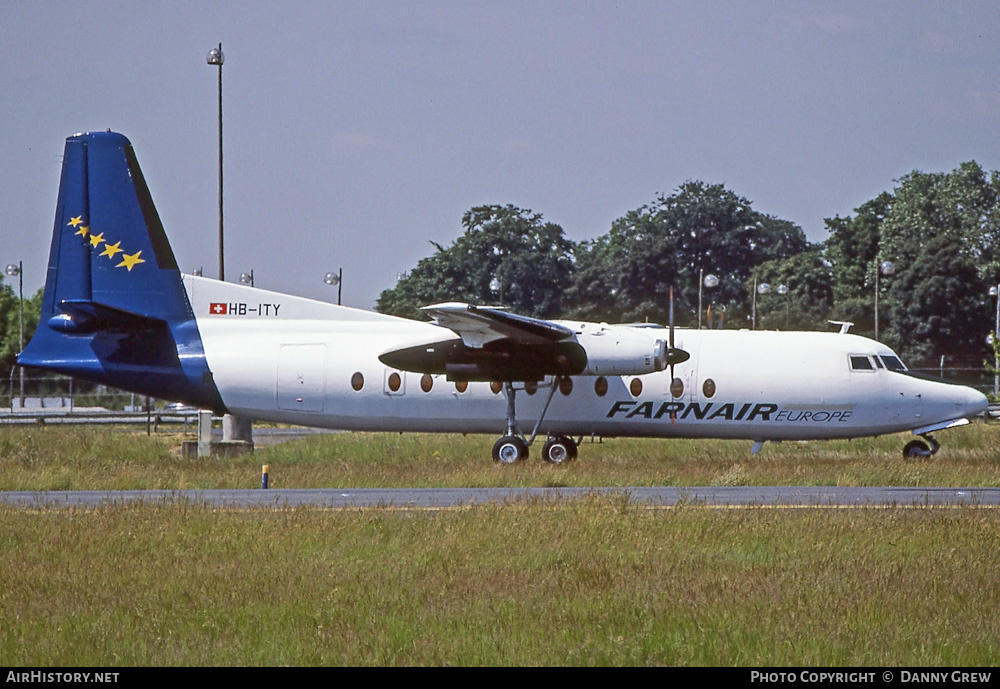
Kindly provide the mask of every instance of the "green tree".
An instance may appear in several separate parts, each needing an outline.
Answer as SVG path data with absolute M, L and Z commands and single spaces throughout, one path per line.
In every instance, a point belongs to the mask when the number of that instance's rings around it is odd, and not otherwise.
M 926 362 L 942 355 L 980 359 L 987 350 L 983 335 L 984 323 L 991 323 L 988 288 L 1000 278 L 997 250 L 1000 191 L 997 172 L 989 177 L 977 163 L 969 161 L 949 173 L 926 173 L 914 171 L 901 179 L 881 228 L 881 255 L 895 264 L 896 274 L 884 283 L 884 302 L 889 314 L 884 340 L 895 347 L 909 359 Z
M 758 329 L 784 330 L 826 330 L 833 302 L 833 286 L 830 268 L 817 248 L 796 255 L 763 263 L 753 271 L 758 284 L 763 283 L 770 285 L 770 294 L 758 297 L 756 304 Z M 747 290 L 753 290 L 753 280 L 747 282 Z M 782 295 L 779 290 L 782 285 L 786 292 Z
M 718 275 L 719 283 L 705 299 L 727 309 L 726 321 L 742 323 L 750 311 L 750 295 L 744 286 L 754 266 L 772 260 L 790 257 L 805 250 L 809 246 L 801 229 L 793 223 L 754 211 L 750 202 L 719 185 L 689 180 L 670 196 L 660 195 L 655 202 L 632 211 L 614 222 L 608 234 L 578 246 L 575 277 L 565 296 L 574 316 L 599 320 L 640 321 L 646 319 L 664 322 L 668 319 L 670 286 L 674 288 L 677 325 L 697 325 L 698 282 L 702 273 Z
M 415 268 L 393 288 L 384 290 L 377 300 L 376 309 L 381 312 L 411 318 L 422 318 L 420 307 L 444 301 L 464 301 L 477 304 L 500 304 L 522 314 L 544 318 L 559 316 L 562 310 L 562 294 L 573 273 L 573 242 L 565 238 L 561 227 L 544 221 L 540 214 L 511 206 L 488 205 L 471 208 L 462 218 L 464 233 L 447 248 L 433 242 L 437 252 L 418 262 Z
M 855 216 L 827 218 L 825 222 L 830 235 L 824 244 L 824 254 L 830 265 L 833 294 L 835 306 L 831 311 L 831 318 L 841 321 L 848 321 L 854 324 L 853 332 L 868 335 L 874 334 L 875 272 L 881 262 L 880 253 L 882 224 L 887 216 L 894 197 L 889 192 L 884 192 L 855 209 Z M 880 307 L 881 317 L 888 316 L 883 303 Z
M 9 285 L 1 283 L 4 278 L 0 277 L 0 374 L 5 382 L 16 364 L 16 357 L 20 350 L 20 333 L 19 294 Z M 38 326 L 43 290 L 39 289 L 35 294 L 24 300 L 24 342 L 26 346 Z

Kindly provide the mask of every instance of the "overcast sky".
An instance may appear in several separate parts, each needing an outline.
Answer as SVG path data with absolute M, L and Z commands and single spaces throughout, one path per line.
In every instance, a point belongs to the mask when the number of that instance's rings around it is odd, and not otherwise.
M 223 43 L 226 276 L 231 280 L 253 267 L 257 286 L 335 301 L 337 292 L 321 282 L 325 272 L 344 268 L 343 303 L 366 308 L 405 271 L 434 250 L 429 240 L 448 245 L 461 233 L 461 214 L 475 205 L 510 203 L 542 214 L 575 241 L 606 234 L 613 220 L 692 179 L 723 184 L 762 211 L 798 223 L 813 242 L 826 238 L 823 218 L 848 214 L 912 170 L 947 171 L 972 158 L 991 171 L 1000 168 L 1000 2 L 922 2 L 595 2 L 409 1 L 327 2 L 54 2 L 13 0 L 0 4 L 0 171 L 0 265 L 23 260 L 26 293 L 43 285 L 65 136 L 109 127 L 130 137 L 181 268 L 217 276 L 217 69 L 206 64 L 208 50 Z

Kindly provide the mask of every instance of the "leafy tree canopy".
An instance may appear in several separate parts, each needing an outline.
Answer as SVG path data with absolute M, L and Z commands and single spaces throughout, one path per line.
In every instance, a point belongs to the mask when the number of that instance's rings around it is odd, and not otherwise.
M 545 222 L 540 214 L 511 206 L 488 205 L 472 208 L 462 217 L 463 233 L 449 248 L 434 244 L 437 250 L 432 256 L 420 260 L 414 269 L 393 288 L 382 291 L 375 307 L 379 312 L 413 318 L 421 318 L 420 306 L 446 301 L 465 301 L 478 304 L 500 304 L 518 313 L 539 317 L 557 317 L 562 311 L 562 294 L 572 272 L 573 243 L 564 237 L 562 228 L 555 224 Z
M 565 296 L 575 316 L 599 320 L 667 321 L 669 308 L 669 287 L 674 286 L 677 325 L 696 325 L 700 275 L 713 274 L 720 278 L 709 299 L 728 309 L 727 320 L 746 318 L 751 301 L 745 285 L 754 266 L 772 260 L 790 257 L 805 250 L 809 246 L 801 229 L 792 223 L 753 210 L 750 202 L 719 185 L 689 180 L 670 196 L 660 195 L 655 202 L 632 211 L 614 222 L 609 234 L 578 246 L 575 277 Z
M 780 330 L 828 330 L 828 321 L 833 304 L 833 285 L 829 265 L 818 249 L 814 248 L 792 256 L 763 263 L 754 270 L 756 284 L 768 284 L 771 290 L 769 294 L 758 296 L 756 303 L 757 327 L 761 329 Z M 755 289 L 753 281 L 748 281 L 747 290 Z
M 855 217 L 826 219 L 831 234 L 826 243 L 826 256 L 832 265 L 836 318 L 856 322 L 856 331 L 870 336 L 873 330 L 876 278 L 879 263 L 887 260 L 894 265 L 894 274 L 879 279 L 879 338 L 897 349 L 907 359 L 925 363 L 941 355 L 980 357 L 985 350 L 984 340 L 989 306 L 985 294 L 1000 278 L 1000 174 L 987 174 L 976 162 L 968 161 L 949 173 L 913 172 L 899 179 L 893 193 L 884 193 L 856 209 Z
M 20 330 L 19 297 L 15 289 L 7 284 L 2 283 L 4 277 L 0 276 L 0 369 L 5 379 L 16 362 L 16 356 L 20 351 Z M 42 290 L 38 290 L 34 296 L 24 298 L 24 342 L 26 346 L 38 325 L 42 296 Z

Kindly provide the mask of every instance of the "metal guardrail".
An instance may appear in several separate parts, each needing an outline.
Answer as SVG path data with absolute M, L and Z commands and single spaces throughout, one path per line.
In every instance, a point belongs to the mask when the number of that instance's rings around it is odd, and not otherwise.
M 189 425 L 197 425 L 198 412 L 173 412 L 151 411 L 134 412 L 95 410 L 26 409 L 11 411 L 0 411 L 0 425 L 90 424 L 94 425 L 163 424 L 182 424 L 186 429 Z M 213 421 L 222 419 L 213 415 Z

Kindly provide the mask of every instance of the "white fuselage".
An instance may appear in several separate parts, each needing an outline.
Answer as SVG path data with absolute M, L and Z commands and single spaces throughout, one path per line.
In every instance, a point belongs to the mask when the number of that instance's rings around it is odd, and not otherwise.
M 881 356 L 895 356 L 888 347 L 860 336 L 806 332 L 676 330 L 676 346 L 692 355 L 673 372 L 684 388 L 673 385 L 670 370 L 635 376 L 573 376 L 571 391 L 556 390 L 538 432 L 565 435 L 743 438 L 758 440 L 849 438 L 918 429 L 983 412 L 986 398 L 970 388 L 920 379 L 882 367 Z M 184 275 L 184 284 L 196 316 L 209 368 L 227 408 L 234 414 L 260 420 L 348 430 L 453 432 L 502 434 L 506 428 L 507 399 L 496 387 L 482 381 L 459 385 L 444 377 L 389 369 L 377 357 L 388 350 L 456 337 L 443 327 L 207 279 Z M 605 353 L 616 334 L 648 338 L 651 345 L 668 337 L 665 329 L 559 322 L 574 329 L 583 348 Z M 550 377 L 532 395 L 517 386 L 517 417 L 522 431 L 530 433 L 549 396 Z M 872 368 L 864 368 L 859 357 L 868 359 Z

